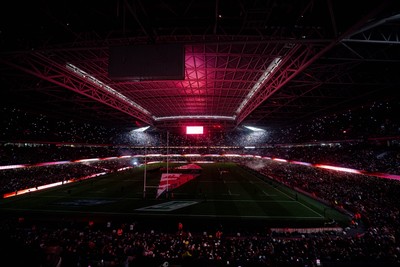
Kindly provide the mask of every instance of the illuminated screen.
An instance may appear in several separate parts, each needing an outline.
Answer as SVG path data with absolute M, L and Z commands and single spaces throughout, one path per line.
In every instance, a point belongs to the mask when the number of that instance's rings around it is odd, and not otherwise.
M 186 129 L 186 134 L 203 134 L 203 126 L 187 126 Z

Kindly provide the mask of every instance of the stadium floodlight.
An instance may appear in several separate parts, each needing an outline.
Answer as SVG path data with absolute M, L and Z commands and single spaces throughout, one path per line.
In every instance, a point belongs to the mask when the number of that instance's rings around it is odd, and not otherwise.
M 265 132 L 265 130 L 260 128 L 249 126 L 243 126 L 246 128 L 255 132 Z
M 236 111 L 236 114 L 238 114 L 256 93 L 264 84 L 266 80 L 270 77 L 273 72 L 279 65 L 282 61 L 282 57 L 275 57 L 270 64 L 258 80 L 253 86 L 252 88 L 240 105 Z
M 141 127 L 132 131 L 136 132 L 143 132 L 147 130 L 150 126 L 144 126 L 146 127 Z
M 73 72 L 82 78 L 94 85 L 98 88 L 108 92 L 109 93 L 139 110 L 151 116 L 151 113 L 147 110 L 127 97 L 99 80 L 74 65 L 70 63 L 67 63 L 66 66 L 67 69 Z

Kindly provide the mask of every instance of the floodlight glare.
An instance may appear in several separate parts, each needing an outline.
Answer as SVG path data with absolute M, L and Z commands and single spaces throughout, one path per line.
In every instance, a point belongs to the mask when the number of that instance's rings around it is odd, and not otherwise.
M 239 114 L 244 107 L 256 93 L 264 84 L 266 82 L 273 72 L 279 65 L 282 61 L 282 57 L 276 57 L 278 58 L 274 58 L 270 64 L 258 80 L 253 86 L 249 93 L 248 94 L 242 102 L 236 111 L 236 114 Z
M 111 94 L 115 97 L 134 107 L 139 110 L 149 115 L 151 115 L 151 113 L 147 110 L 127 97 L 99 80 L 74 65 L 70 63 L 66 63 L 66 68 L 87 81 L 94 85 L 98 88 L 107 92 Z
M 150 126 L 146 126 L 144 127 L 143 127 L 133 130 L 135 132 L 143 132 L 147 130 Z
M 251 130 L 255 132 L 265 132 L 265 130 L 260 128 L 249 126 L 243 126 L 246 128 Z

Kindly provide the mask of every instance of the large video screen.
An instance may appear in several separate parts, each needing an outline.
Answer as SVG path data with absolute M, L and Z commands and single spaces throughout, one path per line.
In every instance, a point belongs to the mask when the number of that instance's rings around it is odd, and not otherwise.
M 203 131 L 203 126 L 186 126 L 186 134 L 190 135 L 197 134 L 203 134 L 204 130 Z

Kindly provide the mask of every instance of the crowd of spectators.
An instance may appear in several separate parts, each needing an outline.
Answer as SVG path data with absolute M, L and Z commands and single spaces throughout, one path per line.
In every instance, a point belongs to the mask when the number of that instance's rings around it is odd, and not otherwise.
M 334 207 L 344 208 L 354 214 L 359 213 L 363 215 L 364 223 L 368 226 L 372 225 L 387 230 L 394 231 L 398 231 L 400 211 L 398 204 L 400 200 L 400 195 L 396 193 L 400 188 L 400 184 L 398 180 L 390 179 L 384 179 L 366 175 L 340 172 L 332 170 L 320 169 L 308 166 L 271 161 L 266 164 L 261 164 L 247 163 L 248 167 L 254 169 L 268 177 L 278 181 L 292 188 L 300 189 L 328 202 Z
M 374 140 L 367 141 L 321 143 L 308 145 L 284 145 L 257 149 L 261 155 L 305 162 L 316 164 L 321 164 L 344 167 L 373 173 L 378 172 L 394 174 L 400 174 L 400 143 L 393 141 L 378 142 Z
M 48 259 L 49 249 L 56 250 L 64 266 L 160 266 L 167 261 L 170 266 L 317 266 L 317 259 L 326 266 L 400 266 L 400 222 L 399 195 L 400 185 L 398 181 L 357 174 L 344 174 L 336 171 L 316 169 L 312 167 L 265 160 L 238 160 L 266 178 L 271 179 L 287 186 L 307 192 L 314 197 L 330 203 L 334 207 L 347 210 L 354 215 L 351 224 L 341 232 L 322 232 L 303 234 L 297 232 L 289 233 L 278 233 L 267 229 L 263 231 L 249 230 L 241 232 L 225 231 L 222 226 L 207 232 L 186 225 L 171 231 L 164 231 L 163 227 L 156 228 L 152 225 L 141 225 L 140 222 L 120 221 L 103 223 L 61 221 L 49 223 L 25 220 L 12 221 L 9 217 L 2 225 L 2 231 L 8 233 L 9 237 L 33 257 L 29 259 L 31 266 L 49 266 L 44 264 Z
M 318 260 L 325 266 L 397 266 L 399 259 L 398 243 L 393 236 L 376 231 L 369 231 L 359 238 L 342 234 L 335 234 L 327 232 L 315 234 L 295 235 L 289 235 L 283 236 L 274 232 L 245 235 L 238 233 L 234 235 L 218 235 L 218 230 L 212 233 L 191 232 L 184 229 L 173 232 L 165 232 L 157 230 L 138 230 L 133 224 L 105 224 L 101 226 L 89 225 L 59 224 L 55 226 L 27 223 L 22 221 L 16 226 L 3 225 L 3 230 L 11 231 L 12 238 L 19 241 L 23 241 L 25 252 L 29 247 L 30 259 L 22 258 L 13 260 L 15 264 L 29 260 L 30 266 L 57 266 L 55 265 L 43 265 L 48 261 L 49 249 L 56 250 L 57 262 L 61 257 L 62 262 L 61 266 L 162 266 L 166 262 L 171 266 L 318 266 Z M 339 265 L 349 262 L 353 265 Z
M 376 258 L 385 257 L 390 257 L 398 262 L 400 258 L 400 223 L 399 219 L 400 213 L 399 205 L 400 197 L 398 193 L 400 189 L 400 184 L 398 180 L 383 179 L 372 176 L 348 173 L 343 173 L 331 170 L 324 170 L 302 165 L 298 165 L 276 162 L 270 162 L 264 165 L 251 163 L 247 165 L 263 174 L 267 177 L 280 182 L 292 188 L 298 189 L 309 193 L 314 197 L 330 203 L 332 207 L 348 210 L 362 218 L 362 222 L 366 229 L 363 235 L 369 236 L 374 238 L 368 239 L 361 238 L 362 242 L 359 244 L 360 239 L 348 238 L 347 248 L 338 248 L 349 255 L 344 257 L 353 257 L 355 251 L 363 253 L 373 247 L 376 249 L 375 254 Z M 357 219 L 351 222 L 357 224 Z M 334 246 L 334 250 L 339 249 Z M 378 248 L 386 248 L 383 250 Z
M 120 159 L 103 160 L 94 162 L 75 162 L 43 166 L 34 166 L 22 168 L 5 169 L 0 171 L 0 194 L 3 195 L 9 193 L 16 192 L 18 195 L 18 191 L 28 189 L 36 189 L 41 186 L 47 185 L 60 182 L 64 183 L 70 180 L 77 180 L 97 174 L 102 173 L 109 173 L 114 172 L 120 169 L 132 168 L 134 165 L 131 158 L 124 158 Z
M 362 232 L 352 235 L 350 229 L 340 233 L 294 234 L 279 235 L 273 232 L 223 234 L 189 231 L 185 228 L 172 232 L 165 232 L 159 229 L 141 229 L 130 222 L 100 225 L 84 225 L 61 222 L 49 225 L 10 218 L 2 218 L 1 230 L 2 240 L 15 244 L 7 249 L 11 250 L 16 246 L 31 257 L 14 258 L 15 263 L 33 266 L 61 266 L 161 266 L 167 262 L 171 265 L 202 266 L 318 266 L 320 259 L 325 265 L 350 263 L 354 266 L 360 264 L 400 266 L 399 181 L 370 176 L 346 174 L 299 165 L 263 160 L 259 162 L 252 161 L 248 166 L 268 178 L 300 190 L 329 203 L 334 207 L 345 209 L 362 217 L 354 218 L 353 225 L 365 227 Z M 177 153 L 222 154 L 226 153 L 251 154 L 348 167 L 375 172 L 400 173 L 398 137 L 400 133 L 399 118 L 394 115 L 398 109 L 398 103 L 377 103 L 371 106 L 324 118 L 318 118 L 307 124 L 281 129 L 268 129 L 264 132 L 252 133 L 239 128 L 236 132 L 207 134 L 201 138 L 169 133 L 168 145 L 165 132 L 140 133 L 74 122 L 56 122 L 42 115 L 32 115 L 16 109 L 3 108 L 3 131 L 0 137 L 1 165 L 34 163 L 50 161 L 96 158 L 151 153 L 169 154 Z M 131 159 L 115 159 L 88 164 L 78 163 L 0 170 L 0 185 L 3 192 L 14 191 L 106 171 L 132 166 Z
M 4 107 L 1 110 L 2 130 L 0 133 L 0 140 L 3 141 L 34 141 L 57 142 L 88 143 L 98 143 L 107 144 L 112 142 L 113 138 L 119 134 L 119 132 L 123 130 L 96 124 L 82 123 L 72 120 L 67 121 L 63 120 L 58 120 L 39 113 L 35 113 L 27 112 L 16 108 Z
M 203 154 L 251 154 L 317 163 L 347 167 L 370 172 L 384 172 L 394 174 L 399 174 L 400 142 L 400 121 L 398 113 L 399 102 L 376 103 L 351 111 L 326 117 L 316 118 L 310 122 L 280 129 L 266 129 L 260 132 L 253 132 L 241 127 L 229 132 L 217 131 L 207 131 L 205 135 L 199 136 L 190 136 L 174 132 L 169 133 L 160 131 L 140 132 L 71 121 L 56 121 L 40 114 L 32 114 L 13 108 L 3 107 L 2 112 L 2 124 L 3 130 L 0 134 L 0 165 L 21 164 L 28 164 L 52 161 L 144 154 L 146 149 L 147 153 L 165 153 L 188 154 L 192 153 Z
M 306 143 L 318 141 L 346 140 L 395 137 L 400 135 L 399 104 L 398 100 L 382 102 L 341 113 L 323 117 L 317 117 L 310 121 L 302 122 L 290 127 L 274 128 L 264 128 L 265 132 L 252 132 L 242 127 L 238 127 L 232 132 L 226 133 L 226 131 L 209 129 L 200 137 L 184 135 L 183 131 L 179 134 L 170 132 L 169 146 L 192 146 L 196 145 L 207 146 L 256 146 L 268 144 Z M 7 142 L 12 140 L 80 143 L 99 144 L 107 144 L 133 146 L 150 144 L 154 146 L 166 146 L 166 132 L 153 131 L 145 137 L 139 133 L 126 129 L 115 128 L 108 126 L 78 122 L 73 120 L 67 121 L 62 121 L 39 114 L 32 114 L 15 108 L 3 107 L 1 116 L 3 130 L 0 134 L 0 141 Z
M 328 116 L 317 117 L 306 123 L 300 123 L 291 127 L 279 129 L 274 136 L 273 143 L 299 143 L 326 140 L 342 140 L 363 139 L 399 136 L 400 132 L 400 118 L 396 115 L 400 113 L 399 107 L 400 107 L 399 99 L 385 102 L 375 102 L 370 105 L 363 106 L 356 109 Z
M 156 147 L 154 146 L 144 147 L 105 145 L 93 145 L 71 144 L 65 145 L 46 143 L 9 143 L 0 145 L 0 152 L 2 156 L 0 159 L 0 165 L 27 164 L 34 164 L 43 162 L 64 161 L 71 161 L 79 159 L 102 158 L 140 155 L 147 154 L 171 154 L 175 155 L 196 154 L 204 155 L 211 154 L 216 154 L 220 155 L 229 154 L 254 155 L 306 162 L 314 164 L 321 164 L 351 168 L 367 172 L 376 172 L 394 174 L 400 174 L 400 143 L 396 140 L 391 140 L 383 142 L 371 141 L 340 142 L 325 142 L 309 144 L 303 144 L 269 145 L 250 148 L 246 147 L 224 146 L 220 147 L 216 146 L 204 147 L 173 146 L 168 148 L 164 146 Z

